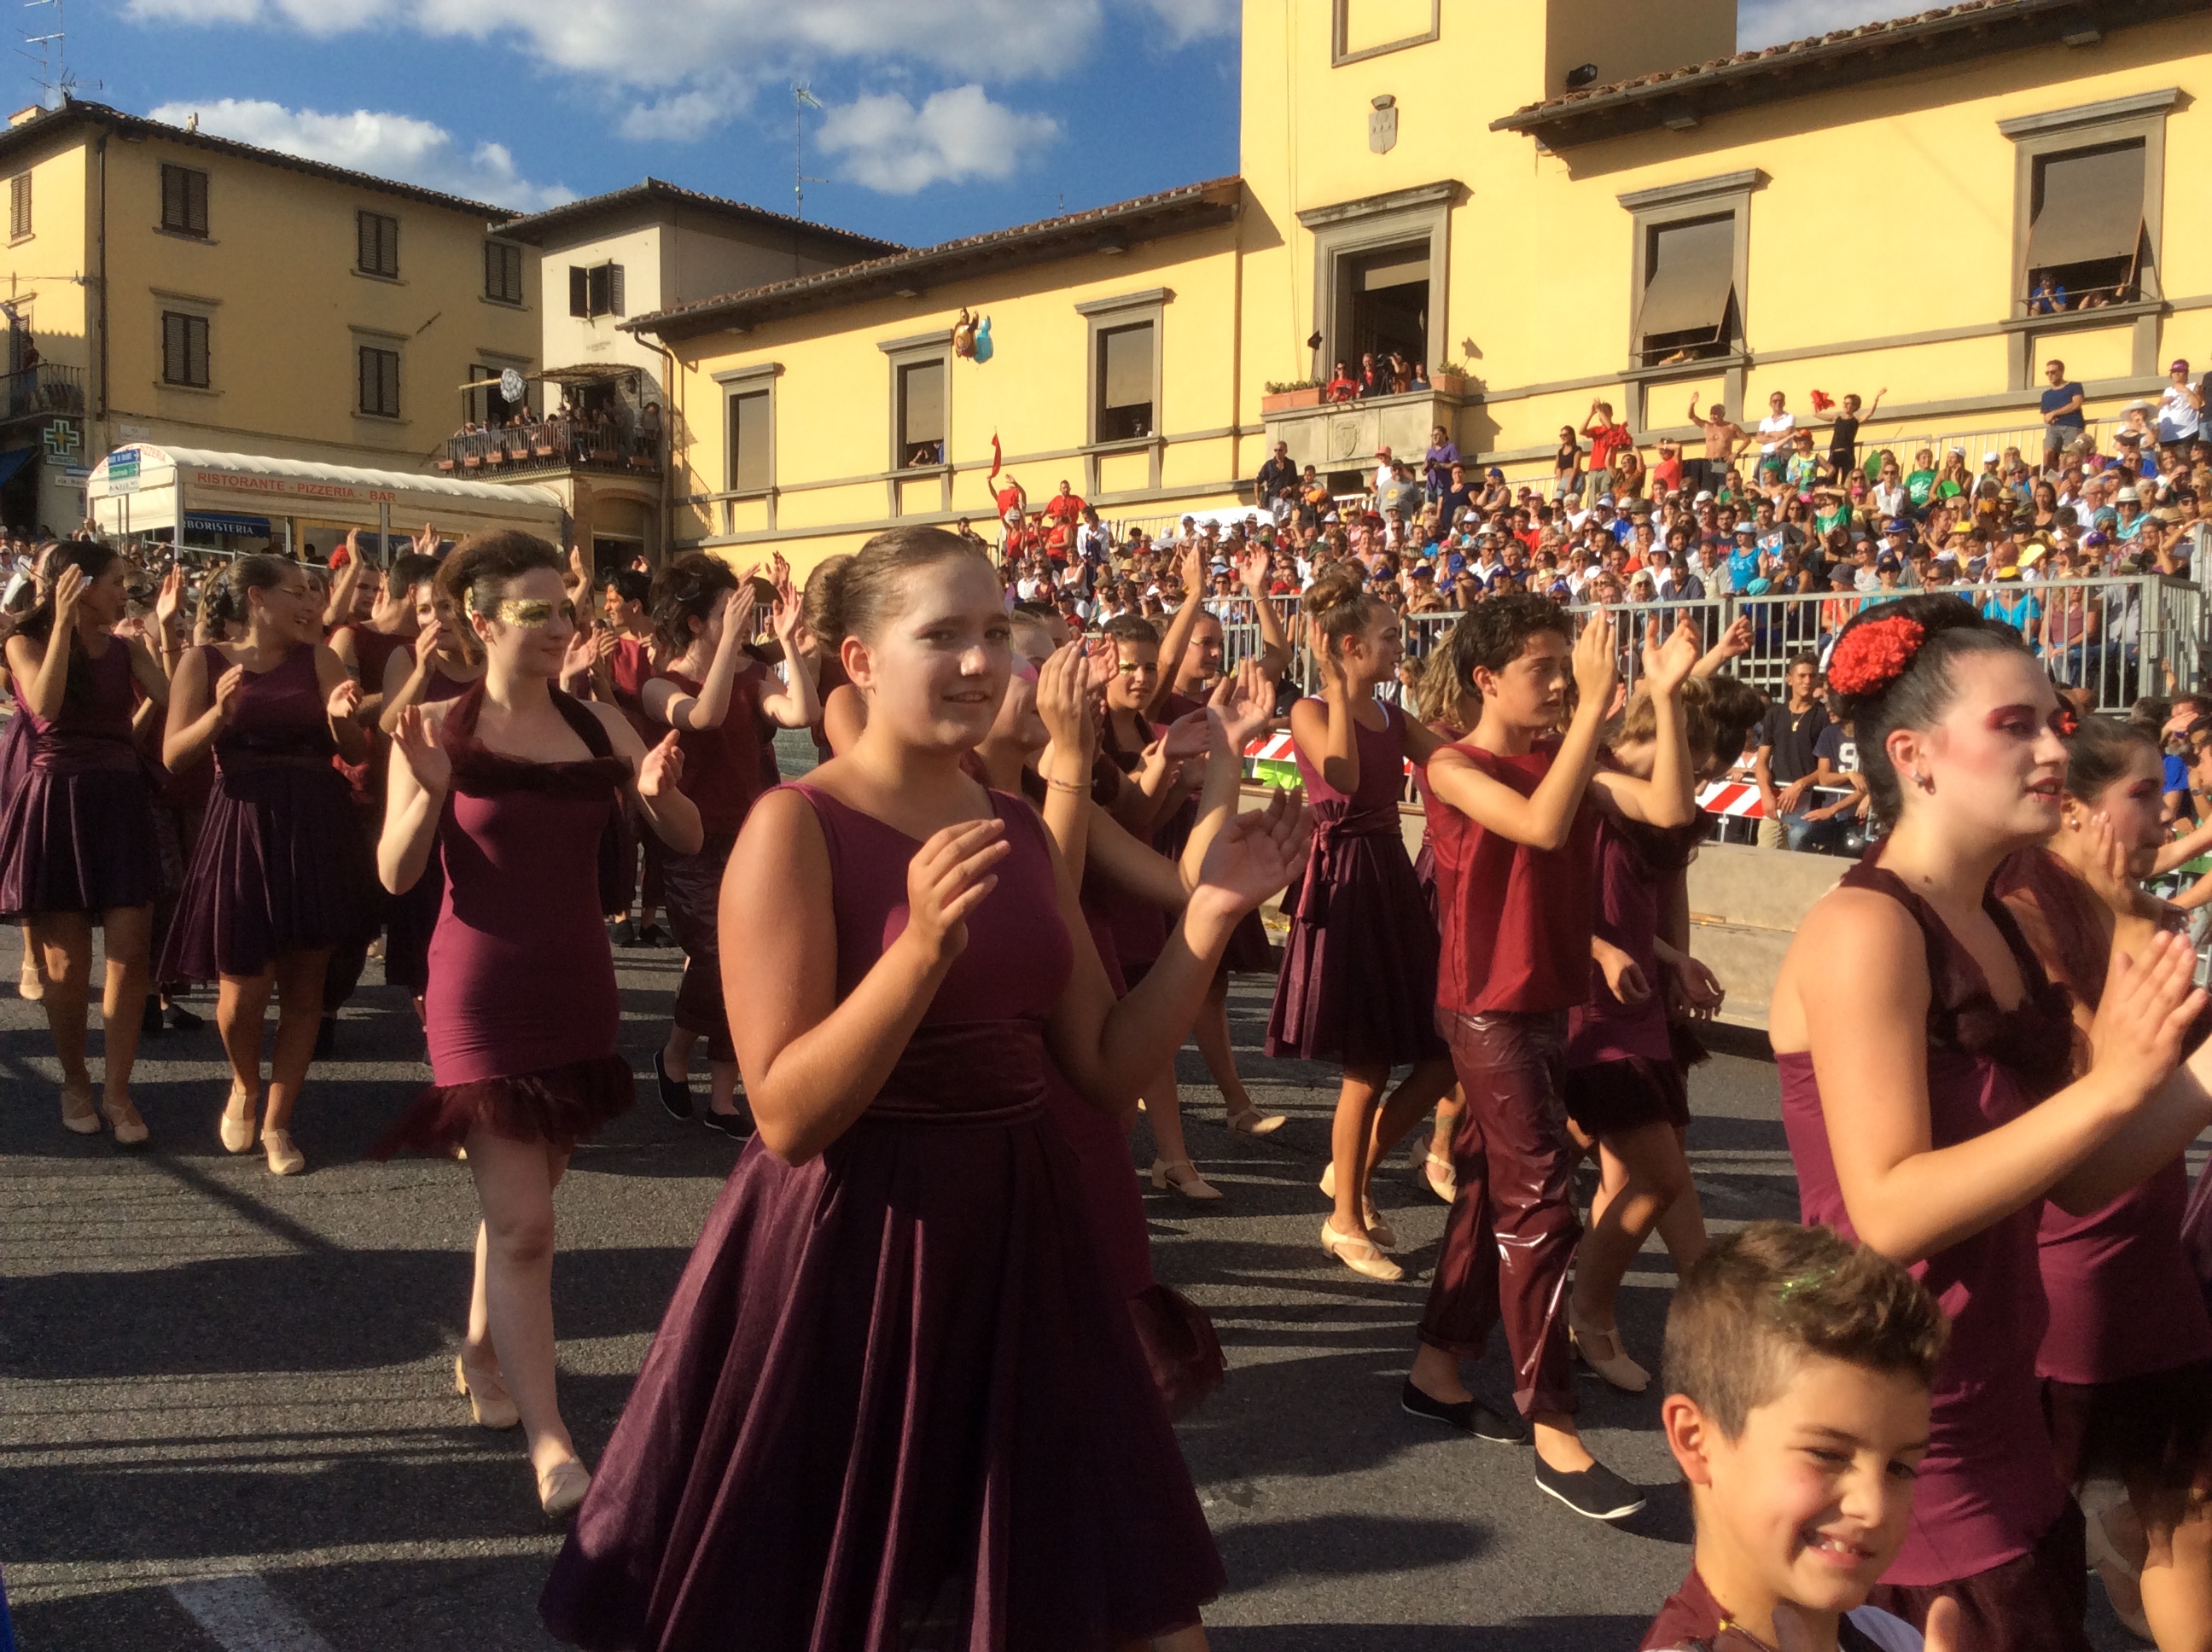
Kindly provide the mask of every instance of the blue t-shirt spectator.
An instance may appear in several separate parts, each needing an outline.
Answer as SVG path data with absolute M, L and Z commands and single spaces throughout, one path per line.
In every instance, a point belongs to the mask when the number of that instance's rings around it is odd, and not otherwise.
M 2087 395 L 2081 382 L 2069 380 L 2055 386 L 2046 386 L 2039 397 L 2039 410 L 2045 414 L 2051 413 Z M 2078 432 L 2086 428 L 2083 409 L 2077 407 L 2071 411 L 2050 421 L 2048 428 L 2052 430 L 2068 430 Z

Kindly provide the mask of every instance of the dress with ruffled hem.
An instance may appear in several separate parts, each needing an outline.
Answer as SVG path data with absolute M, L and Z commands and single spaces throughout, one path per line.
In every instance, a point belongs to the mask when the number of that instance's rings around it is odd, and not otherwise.
M 369 1157 L 384 1159 L 405 1151 L 448 1157 L 474 1130 L 483 1129 L 517 1141 L 541 1140 L 566 1150 L 593 1137 L 606 1122 L 629 1110 L 635 1100 L 635 1077 L 623 1057 L 611 1055 L 568 1063 L 529 1073 L 442 1086 L 432 1084 L 419 1092 L 399 1119 L 372 1147 Z

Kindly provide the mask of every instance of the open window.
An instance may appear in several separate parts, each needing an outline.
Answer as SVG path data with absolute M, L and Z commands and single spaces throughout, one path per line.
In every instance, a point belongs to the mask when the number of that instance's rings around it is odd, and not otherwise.
M 1735 290 L 1736 215 L 1729 212 L 1644 226 L 1644 284 L 1638 295 L 1634 327 L 1637 362 L 1643 366 L 1671 365 L 1729 355 L 1735 349 L 1741 328 Z
M 1153 434 L 1157 325 L 1148 319 L 1123 325 L 1102 328 L 1097 333 L 1096 385 L 1098 401 L 1094 411 L 1095 440 L 1103 443 L 1141 439 Z
M 2033 156 L 2025 288 L 2019 297 L 2027 313 L 2045 313 L 2080 306 L 2085 297 L 2106 303 L 2129 302 L 2142 295 L 2148 246 L 2145 223 L 2146 143 L 2138 139 Z
M 1358 253 L 1338 260 L 1338 336 L 1348 362 L 1356 369 L 1360 357 L 1372 352 L 1379 367 L 1388 367 L 1388 356 L 1395 351 L 1409 363 L 1427 364 L 1431 279 L 1431 244 L 1426 237 L 1401 245 Z
M 623 265 L 611 262 L 592 266 L 569 266 L 570 313 L 574 317 L 593 318 L 607 315 L 620 316 L 626 314 L 626 298 Z
M 899 363 L 896 377 L 897 465 L 901 469 L 937 466 L 945 463 L 947 421 L 945 402 L 946 364 L 943 357 Z

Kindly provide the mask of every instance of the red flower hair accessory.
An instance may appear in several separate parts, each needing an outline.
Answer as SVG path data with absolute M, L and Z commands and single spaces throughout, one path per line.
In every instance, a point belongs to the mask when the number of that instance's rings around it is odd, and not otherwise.
M 1855 627 L 1838 641 L 1832 655 L 1827 674 L 1830 685 L 1856 697 L 1881 691 L 1905 672 L 1926 639 L 1926 629 L 1918 622 L 1901 616 L 1869 622 Z
M 2056 732 L 2063 738 L 2071 738 L 2080 731 L 2080 718 L 2071 706 L 2062 702 L 2052 720 L 2052 726 Z

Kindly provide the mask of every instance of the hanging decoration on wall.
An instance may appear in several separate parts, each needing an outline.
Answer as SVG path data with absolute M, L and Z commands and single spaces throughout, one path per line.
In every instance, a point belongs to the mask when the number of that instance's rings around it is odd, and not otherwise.
M 979 327 L 977 320 L 963 304 L 959 318 L 951 331 L 951 341 L 954 355 L 963 359 L 975 359 Z

